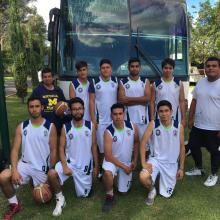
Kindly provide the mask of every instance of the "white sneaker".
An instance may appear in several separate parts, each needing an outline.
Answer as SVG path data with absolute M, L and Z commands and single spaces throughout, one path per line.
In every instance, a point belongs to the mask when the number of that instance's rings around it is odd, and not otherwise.
M 157 193 L 156 192 L 155 186 L 150 192 L 149 191 L 148 197 L 147 197 L 145 202 L 148 206 L 153 205 L 154 201 L 155 198 Z
M 213 186 L 217 183 L 218 177 L 217 175 L 211 175 L 213 174 L 209 175 L 207 179 L 204 183 L 205 186 L 209 187 Z
M 65 198 L 63 195 L 62 197 L 61 197 L 58 199 L 56 199 L 57 203 L 56 201 L 56 206 L 52 214 L 54 215 L 52 216 L 60 216 L 62 214 L 62 210 L 65 206 L 66 205 Z
M 200 176 L 204 173 L 203 172 L 202 170 L 195 167 L 196 168 L 193 168 L 189 171 L 188 171 L 184 173 L 188 176 Z

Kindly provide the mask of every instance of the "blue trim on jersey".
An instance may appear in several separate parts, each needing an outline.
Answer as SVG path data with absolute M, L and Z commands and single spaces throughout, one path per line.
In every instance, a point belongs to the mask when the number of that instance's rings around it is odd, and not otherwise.
M 43 126 L 48 130 L 49 130 L 51 124 L 49 120 L 45 120 L 45 122 Z
M 179 86 L 180 86 L 180 80 L 174 77 L 173 81 Z
M 89 85 L 88 92 L 91 93 L 95 93 L 94 81 L 92 79 Z
M 129 79 L 127 78 L 123 78 L 121 81 L 124 86 L 126 83 L 128 83 Z
M 110 125 L 105 129 L 108 130 L 111 134 L 113 136 L 114 136 L 115 130 L 112 124 Z
M 24 121 L 23 122 L 23 129 L 25 129 L 29 124 L 29 119 L 28 119 Z
M 141 76 L 140 79 L 144 84 L 145 82 L 145 78 Z
M 74 86 L 75 90 L 76 89 L 78 88 L 80 84 L 78 80 L 76 79 L 75 78 L 72 82 Z
M 111 76 L 111 80 L 116 83 L 118 83 L 117 78 L 115 76 Z
M 71 126 L 71 121 L 68 122 L 64 124 L 66 131 L 67 134 L 71 129 L 72 125 Z
M 159 79 L 155 81 L 155 86 L 157 87 L 163 82 L 161 81 L 163 80 Z
M 90 131 L 91 129 L 91 122 L 86 120 L 85 121 L 85 125 Z
M 126 127 L 131 129 L 132 131 L 133 129 L 133 127 L 131 122 L 129 121 L 125 121 L 125 125 Z
M 174 123 L 173 124 L 175 128 L 178 128 L 178 124 L 179 124 L 178 120 L 174 120 Z
M 99 78 L 94 78 L 95 85 L 100 82 L 100 78 L 98 77 Z
M 155 128 L 158 128 L 160 126 L 160 122 L 159 119 L 155 119 Z

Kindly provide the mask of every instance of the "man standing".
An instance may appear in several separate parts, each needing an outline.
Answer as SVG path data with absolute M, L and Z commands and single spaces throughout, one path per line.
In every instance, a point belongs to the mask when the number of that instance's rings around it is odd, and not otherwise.
M 148 113 L 148 102 L 150 101 L 151 95 L 150 87 L 150 83 L 147 79 L 143 79 L 140 75 L 140 70 L 141 66 L 140 61 L 138 58 L 131 58 L 128 63 L 129 75 L 128 77 L 120 81 L 118 100 L 126 106 L 127 106 L 127 120 L 130 120 L 136 124 L 138 128 L 139 135 L 139 139 L 140 141 L 146 128 L 149 120 Z
M 84 61 L 79 61 L 75 66 L 77 71 L 78 77 L 79 78 L 75 79 L 70 83 L 69 88 L 69 98 L 71 99 L 77 97 L 81 98 L 84 102 L 85 109 L 84 118 L 86 120 L 90 121 L 89 104 L 89 95 L 88 90 L 89 86 L 88 75 L 88 66 L 86 62 Z
M 60 101 L 65 101 L 65 98 L 63 92 L 59 87 L 55 86 L 54 85 L 53 80 L 54 82 L 53 75 L 51 69 L 45 67 L 42 71 L 42 83 L 40 83 L 38 87 L 33 90 L 32 96 L 39 97 L 40 97 L 42 103 L 44 107 L 42 114 L 42 116 L 51 122 L 55 124 L 56 127 L 58 132 L 60 132 L 62 126 L 62 122 L 60 118 L 54 114 L 54 106 Z
M 17 126 L 13 145 L 11 153 L 11 170 L 9 169 L 4 170 L 0 175 L 0 185 L 3 192 L 9 202 L 9 209 L 3 218 L 4 220 L 8 220 L 12 218 L 15 213 L 19 212 L 22 208 L 21 204 L 19 203 L 15 194 L 15 189 L 20 185 L 27 184 L 32 179 L 34 187 L 38 185 L 47 181 L 47 172 L 51 167 L 55 165 L 56 161 L 56 147 L 57 139 L 55 126 L 41 116 L 41 112 L 43 109 L 40 99 L 35 97 L 30 97 L 28 100 L 28 111 L 31 119 L 25 121 Z M 21 144 L 22 146 L 22 151 L 21 158 L 18 162 L 18 158 Z
M 103 212 L 107 212 L 111 210 L 114 201 L 113 186 L 114 179 L 117 175 L 118 191 L 122 193 L 126 193 L 130 189 L 132 178 L 132 171 L 136 168 L 138 156 L 138 149 L 139 143 L 138 132 L 136 126 L 132 122 L 123 120 L 125 115 L 124 110 L 124 104 L 117 103 L 111 106 L 111 117 L 113 122 L 109 125 L 105 131 L 104 136 L 104 146 L 105 158 L 103 162 L 103 167 L 104 171 L 103 180 L 106 192 L 106 197 L 105 202 L 102 208 Z M 133 153 L 133 159 L 131 158 Z
M 176 179 L 182 179 L 184 174 L 185 147 L 184 144 L 184 130 L 182 124 L 172 120 L 172 108 L 171 103 L 165 100 L 163 100 L 158 103 L 157 108 L 157 112 L 160 118 L 150 122 L 148 127 L 145 132 L 141 142 L 141 146 L 140 150 L 141 158 L 142 170 L 140 173 L 140 181 L 149 191 L 146 201 L 146 205 L 153 205 L 156 194 L 156 190 L 154 186 L 156 178 L 160 173 L 159 188 L 159 193 L 166 198 L 169 198 L 172 194 L 176 183 Z M 148 159 L 146 162 L 145 153 L 145 146 L 151 139 L 150 150 L 150 154 Z M 178 164 L 178 158 L 179 160 L 179 167 Z
M 190 108 L 189 117 L 189 128 L 191 129 L 189 141 L 189 144 L 192 155 L 195 162 L 195 168 L 185 173 L 189 176 L 202 175 L 202 156 L 201 147 L 203 146 L 207 148 L 211 155 L 211 173 L 207 179 L 204 183 L 205 186 L 214 186 L 217 182 L 218 178 L 217 174 L 220 164 L 220 60 L 215 57 L 209 57 L 205 63 L 205 67 L 206 77 L 201 79 L 197 84 L 193 92 L 193 97 Z
M 78 197 L 87 197 L 91 191 L 92 183 L 92 169 L 94 177 L 96 177 L 98 173 L 98 159 L 96 142 L 95 131 L 94 125 L 90 121 L 86 121 L 83 119 L 84 113 L 84 103 L 80 98 L 76 97 L 76 98 L 71 99 L 69 104 L 71 110 L 72 120 L 64 125 L 62 129 L 60 140 L 60 159 L 61 161 L 56 164 L 55 169 L 51 169 L 48 174 L 49 182 L 52 188 L 55 193 L 56 199 L 56 206 L 53 212 L 53 216 L 57 216 L 61 215 L 63 209 L 66 203 L 64 195 L 63 196 L 61 186 L 71 175 L 73 178 L 75 186 L 75 190 Z M 94 168 L 92 167 L 94 162 Z
M 104 142 L 103 140 L 104 132 L 106 128 L 111 122 L 111 118 L 110 109 L 113 104 L 117 102 L 118 82 L 116 77 L 112 76 L 112 65 L 110 60 L 106 59 L 102 59 L 100 62 L 100 75 L 97 79 L 93 79 L 91 83 L 90 82 L 89 93 L 89 99 L 90 113 L 91 119 L 97 129 L 97 143 L 99 148 L 100 156 L 100 164 L 101 166 L 104 155 Z

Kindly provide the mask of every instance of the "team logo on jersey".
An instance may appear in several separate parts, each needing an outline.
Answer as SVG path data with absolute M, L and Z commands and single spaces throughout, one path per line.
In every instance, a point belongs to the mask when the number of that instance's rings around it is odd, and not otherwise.
M 127 130 L 127 135 L 130 136 L 131 135 L 131 131 L 129 130 Z
M 101 85 L 97 84 L 99 85 L 96 85 L 96 89 L 98 90 L 101 89 Z
M 173 188 L 169 187 L 167 188 L 167 192 L 170 196 L 172 194 L 173 190 Z
M 23 130 L 25 131 L 23 133 L 25 137 L 27 134 L 27 130 Z
M 177 136 L 177 130 L 174 130 L 173 133 L 174 136 Z
M 112 81 L 111 85 L 113 89 L 115 86 L 115 85 Z
M 69 134 L 69 139 L 72 140 L 73 138 L 73 134 Z
M 81 93 L 83 92 L 83 88 L 78 88 L 78 92 Z
M 159 85 L 158 88 L 160 90 L 164 87 L 161 85 Z
M 125 86 L 126 89 L 129 89 L 130 87 L 129 83 L 128 85 L 127 83 Z
M 156 136 L 160 136 L 161 133 L 159 129 L 157 129 L 156 132 Z
M 116 142 L 117 140 L 117 136 L 114 136 L 113 138 L 113 142 Z
M 44 130 L 44 135 L 45 137 L 48 136 L 48 131 L 46 130 Z
M 87 136 L 89 136 L 89 131 L 87 129 L 85 132 L 86 137 Z

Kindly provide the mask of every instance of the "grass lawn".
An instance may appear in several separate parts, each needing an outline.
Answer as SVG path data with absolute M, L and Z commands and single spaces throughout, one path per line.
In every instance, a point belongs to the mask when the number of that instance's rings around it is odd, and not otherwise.
M 67 201 L 67 205 L 64 210 L 62 216 L 56 219 L 63 219 L 67 220 L 72 219 L 82 220 L 87 219 L 103 219 L 108 220 L 112 219 L 116 220 L 127 219 L 137 220 L 141 219 L 158 220 L 171 220 L 175 219 L 182 220 L 203 220 L 216 220 L 220 219 L 220 210 L 219 206 L 220 186 L 219 182 L 214 188 L 206 188 L 203 184 L 209 172 L 210 167 L 209 160 L 209 156 L 205 149 L 203 150 L 204 160 L 204 167 L 206 171 L 206 175 L 201 177 L 185 177 L 183 181 L 177 183 L 174 195 L 169 199 L 162 198 L 161 196 L 157 196 L 154 207 L 147 207 L 144 202 L 147 192 L 140 184 L 138 180 L 138 173 L 141 167 L 134 173 L 133 184 L 130 192 L 124 196 L 116 194 L 117 199 L 116 204 L 113 209 L 109 214 L 102 214 L 101 209 L 104 197 L 104 190 L 102 184 L 98 181 L 95 182 L 94 187 L 94 193 L 91 198 L 83 199 L 76 198 L 75 195 L 71 178 L 64 185 L 63 191 Z M 35 220 L 54 219 L 52 216 L 52 212 L 55 206 L 55 202 L 54 200 L 49 204 L 43 206 L 35 205 L 28 186 L 23 186 L 17 192 L 18 198 L 21 200 L 24 207 L 23 211 L 16 215 L 14 219 L 23 219 L 21 220 L 31 219 Z M 27 118 L 26 104 L 22 105 L 15 96 L 7 98 L 7 106 L 9 123 L 10 137 L 13 137 L 15 128 L 19 121 Z M 0 191 L 0 218 L 3 214 L 8 204 L 2 193 Z M 191 157 L 186 158 L 186 170 L 193 166 L 193 162 Z

